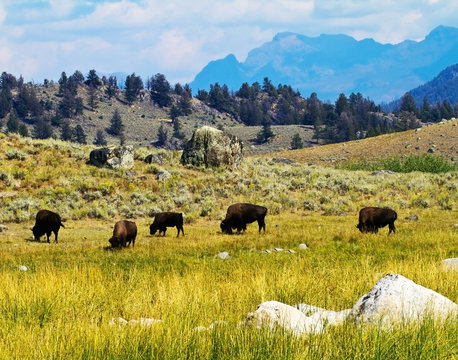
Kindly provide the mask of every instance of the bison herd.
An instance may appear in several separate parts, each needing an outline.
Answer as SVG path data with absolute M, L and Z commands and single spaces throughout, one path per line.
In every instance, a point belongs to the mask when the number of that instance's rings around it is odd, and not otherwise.
M 234 229 L 239 233 L 246 230 L 246 225 L 257 221 L 259 228 L 259 233 L 266 230 L 265 219 L 267 212 L 267 208 L 262 206 L 246 203 L 238 203 L 229 206 L 225 217 L 220 224 L 221 233 L 232 234 Z M 397 218 L 397 213 L 393 210 L 388 208 L 370 207 L 365 207 L 359 211 L 359 221 L 356 227 L 363 233 L 378 233 L 378 229 L 389 225 L 389 230 L 388 234 L 395 233 L 396 229 L 394 223 Z M 35 225 L 32 229 L 35 241 L 39 241 L 41 236 L 47 234 L 47 242 L 50 242 L 49 238 L 54 232 L 56 244 L 58 241 L 58 232 L 60 227 L 64 227 L 61 218 L 58 214 L 48 210 L 41 210 L 37 212 Z M 131 245 L 134 247 L 137 234 L 137 227 L 134 221 L 120 220 L 115 224 L 112 237 L 108 240 L 112 248 L 123 248 Z M 165 237 L 167 227 L 177 227 L 177 238 L 181 232 L 184 237 L 183 221 L 183 217 L 182 213 L 170 212 L 160 212 L 155 215 L 154 221 L 150 226 L 150 235 L 154 235 L 157 231 Z

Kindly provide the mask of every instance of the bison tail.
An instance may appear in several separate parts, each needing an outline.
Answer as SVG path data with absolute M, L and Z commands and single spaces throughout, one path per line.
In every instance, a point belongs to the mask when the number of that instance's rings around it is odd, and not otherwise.
M 61 220 L 60 225 L 61 227 L 65 228 L 65 227 L 62 221 Z

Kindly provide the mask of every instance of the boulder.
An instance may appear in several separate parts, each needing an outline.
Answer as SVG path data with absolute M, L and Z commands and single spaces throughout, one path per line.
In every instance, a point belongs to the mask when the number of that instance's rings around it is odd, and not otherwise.
M 134 152 L 133 147 L 128 145 L 129 146 L 120 146 L 116 147 L 114 146 L 96 149 L 91 151 L 90 156 L 89 163 L 98 167 L 120 168 L 129 169 L 134 166 Z
M 445 270 L 450 271 L 455 270 L 453 271 L 458 271 L 458 258 L 450 258 L 442 261 L 442 264 Z
M 418 320 L 425 316 L 431 316 L 436 319 L 444 319 L 454 313 L 458 313 L 458 305 L 445 297 L 432 290 L 419 285 L 408 279 L 400 275 L 394 274 L 388 274 L 376 283 L 370 292 L 362 296 L 354 306 L 349 314 L 349 318 L 357 322 L 366 322 L 375 323 L 383 325 L 389 325 L 395 322 L 410 321 Z
M 165 160 L 158 154 L 150 154 L 144 158 L 144 162 L 148 163 L 149 164 L 155 163 L 156 164 L 163 165 L 165 164 Z
M 389 274 L 379 280 L 370 292 L 362 296 L 352 308 L 340 311 L 331 311 L 307 304 L 300 304 L 295 307 L 275 301 L 268 301 L 259 305 L 257 310 L 248 314 L 245 324 L 250 325 L 255 325 L 259 328 L 265 326 L 272 328 L 279 327 L 298 335 L 305 333 L 318 333 L 323 332 L 326 326 L 340 324 L 346 321 L 352 321 L 358 323 L 373 323 L 383 326 L 388 326 L 401 322 L 420 320 L 425 316 L 430 316 L 435 319 L 442 320 L 450 316 L 458 316 L 458 305 L 445 297 L 410 280 L 400 275 Z
M 267 301 L 259 305 L 256 311 L 248 314 L 246 321 L 246 325 L 253 325 L 259 328 L 266 326 L 270 327 L 272 329 L 279 327 L 291 332 L 296 335 L 300 335 L 303 333 L 319 333 L 323 331 L 324 326 L 324 322 L 316 320 L 318 317 L 312 319 L 295 307 L 276 301 Z
M 185 146 L 180 162 L 184 165 L 188 164 L 197 166 L 218 167 L 225 165 L 237 167 L 241 164 L 242 158 L 243 143 L 236 137 L 214 128 L 208 126 L 204 126 L 194 131 L 192 137 Z
M 167 170 L 160 170 L 156 175 L 156 179 L 161 182 L 163 182 L 169 179 L 170 179 L 171 175 Z

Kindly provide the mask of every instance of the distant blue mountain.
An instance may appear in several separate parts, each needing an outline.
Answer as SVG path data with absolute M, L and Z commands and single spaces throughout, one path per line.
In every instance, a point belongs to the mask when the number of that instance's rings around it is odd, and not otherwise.
M 425 39 L 419 42 L 408 40 L 395 45 L 378 43 L 371 39 L 357 40 L 347 35 L 321 35 L 317 37 L 311 37 L 289 32 L 277 34 L 272 41 L 250 51 L 245 62 L 240 63 L 232 53 L 223 59 L 212 61 L 198 74 L 190 85 L 195 93 L 199 89 L 209 90 L 210 83 L 226 84 L 230 89 L 238 90 L 243 82 L 251 84 L 256 81 L 262 84 L 264 77 L 268 77 L 275 85 L 281 84 L 290 85 L 306 97 L 315 91 L 320 99 L 335 101 L 340 93 L 348 95 L 352 92 L 359 92 L 377 102 L 389 102 L 401 96 L 406 92 L 430 80 L 446 67 L 458 62 L 458 28 L 438 26 Z

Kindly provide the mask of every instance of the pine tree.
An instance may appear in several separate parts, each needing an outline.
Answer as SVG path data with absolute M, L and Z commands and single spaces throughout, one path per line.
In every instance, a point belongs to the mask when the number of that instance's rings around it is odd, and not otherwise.
M 111 125 L 107 130 L 108 133 L 114 136 L 120 136 L 124 129 L 124 126 L 120 115 L 118 109 L 115 109 L 115 110 L 112 117 L 110 121 Z
M 21 122 L 19 125 L 18 132 L 22 137 L 28 137 L 29 135 L 29 131 L 27 127 L 24 123 Z
M 91 85 L 89 85 L 88 92 L 88 106 L 93 110 L 95 110 L 98 106 L 97 92 L 95 87 Z
M 257 138 L 257 142 L 259 143 L 263 143 L 267 142 L 270 138 L 274 136 L 274 134 L 271 128 L 271 123 L 270 119 L 266 118 L 267 119 L 264 119 L 262 128 L 260 132 L 258 133 Z
M 101 129 L 97 130 L 96 137 L 94 141 L 93 142 L 94 145 L 102 146 L 106 146 L 107 145 L 107 141 L 105 138 L 103 130 L 99 130 Z
M 158 138 L 157 143 L 158 146 L 163 146 L 167 141 L 168 137 L 168 133 L 166 129 L 164 127 L 162 123 L 161 124 L 158 130 L 157 137 Z
M 12 113 L 10 113 L 9 119 L 6 124 L 8 134 L 9 133 L 18 133 L 19 131 L 19 121 L 16 115 Z
M 304 147 L 304 145 L 299 133 L 297 133 L 292 137 L 291 144 L 291 149 L 295 150 L 296 149 L 300 149 Z
M 52 137 L 53 133 L 53 131 L 51 125 L 50 125 L 48 120 L 43 118 L 44 117 L 41 117 L 35 122 L 33 132 L 35 138 L 40 139 L 46 139 Z
M 70 125 L 69 121 L 64 121 L 64 123 L 62 125 L 61 134 L 60 139 L 64 141 L 71 141 L 73 138 L 73 131 Z
M 82 126 L 78 124 L 75 128 L 74 131 L 74 138 L 75 142 L 82 144 L 86 144 L 86 135 Z
M 151 80 L 151 89 L 150 93 L 151 99 L 155 102 L 161 107 L 166 107 L 170 106 L 172 99 L 170 95 L 170 84 L 166 79 L 165 75 L 158 73 Z
M 184 135 L 181 131 L 181 124 L 178 118 L 173 121 L 173 134 L 172 136 L 178 139 L 184 139 L 185 136 Z

